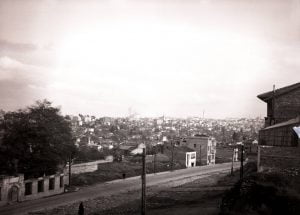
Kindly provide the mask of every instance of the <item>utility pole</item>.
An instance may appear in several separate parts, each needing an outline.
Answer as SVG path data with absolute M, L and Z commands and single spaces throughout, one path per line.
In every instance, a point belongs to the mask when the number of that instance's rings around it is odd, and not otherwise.
M 171 171 L 173 171 L 174 155 L 174 144 L 172 140 L 171 141 L 172 150 L 171 157 Z
M 244 150 L 244 145 L 241 145 L 241 159 L 240 174 L 240 180 L 244 179 L 243 178 L 243 164 Z
M 272 101 L 272 112 L 271 121 L 271 125 L 274 125 L 275 123 L 274 115 L 275 109 L 275 83 L 273 86 L 273 93 L 272 98 L 273 96 Z M 274 139 L 275 141 L 275 138 Z
M 233 176 L 233 168 L 234 160 L 234 156 L 235 152 L 234 154 L 235 150 L 233 147 L 232 161 L 231 170 L 231 176 Z
M 199 153 L 199 166 L 201 166 L 201 144 L 198 145 L 200 146 Z
M 141 215 L 146 215 L 146 164 L 145 160 L 146 154 L 145 150 L 147 149 L 143 148 L 142 161 L 142 200 L 141 204 L 142 206 L 141 211 Z
M 153 165 L 153 173 L 156 173 L 156 146 L 154 149 Z
M 69 188 L 71 185 L 71 172 L 72 158 L 70 154 L 69 159 Z

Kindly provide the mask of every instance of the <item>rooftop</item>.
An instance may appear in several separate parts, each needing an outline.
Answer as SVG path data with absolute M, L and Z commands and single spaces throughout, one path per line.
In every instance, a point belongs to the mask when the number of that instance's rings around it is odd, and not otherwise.
M 275 90 L 275 96 L 277 97 L 284 94 L 296 89 L 300 88 L 300 82 L 284 87 L 280 88 Z M 274 96 L 274 92 L 273 91 L 269 91 L 269 92 L 264 93 L 257 96 L 260 99 L 266 102 Z

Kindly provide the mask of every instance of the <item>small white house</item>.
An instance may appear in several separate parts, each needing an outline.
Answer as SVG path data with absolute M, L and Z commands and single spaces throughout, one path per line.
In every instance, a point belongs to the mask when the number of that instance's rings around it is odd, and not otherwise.
M 191 167 L 195 167 L 196 165 L 196 152 L 194 151 L 190 152 L 186 152 L 186 166 L 187 168 Z

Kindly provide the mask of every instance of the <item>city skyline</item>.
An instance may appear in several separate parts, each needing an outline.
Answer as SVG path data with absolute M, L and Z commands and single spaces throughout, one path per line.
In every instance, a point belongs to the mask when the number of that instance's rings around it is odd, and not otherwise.
M 202 117 L 205 109 L 205 118 L 251 117 L 265 116 L 266 104 L 255 97 L 261 93 L 272 90 L 273 84 L 278 88 L 299 82 L 300 54 L 300 4 L 299 0 L 279 1 L 245 1 L 237 2 L 232 0 L 214 1 L 138 1 L 47 1 L 5 1 L 0 2 L 0 109 L 7 111 L 25 107 L 37 100 L 46 98 L 56 106 L 61 106 L 63 114 L 88 114 L 98 116 L 127 116 L 130 108 L 141 116 L 165 116 L 180 117 L 195 116 Z

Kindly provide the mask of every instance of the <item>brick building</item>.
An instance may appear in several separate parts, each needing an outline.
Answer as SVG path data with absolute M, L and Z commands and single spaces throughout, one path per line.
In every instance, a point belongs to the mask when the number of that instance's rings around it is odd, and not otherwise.
M 300 125 L 300 82 L 292 85 L 258 95 L 260 99 L 267 103 L 267 116 L 265 119 L 265 127 L 259 131 L 258 154 L 257 166 L 259 171 L 266 169 L 281 170 L 288 170 L 289 168 L 293 169 L 300 166 L 300 137 L 297 133 Z
M 216 140 L 212 137 L 211 137 L 204 135 L 195 135 L 197 136 L 181 138 L 179 145 L 181 146 L 185 146 L 196 151 L 199 156 L 198 155 L 198 160 L 201 159 L 201 163 L 202 165 L 204 164 L 206 165 L 215 164 L 216 144 Z
M 295 118 L 300 115 L 300 82 L 295 84 L 291 85 L 278 89 L 275 90 L 275 88 L 271 91 L 258 95 L 257 97 L 263 101 L 267 103 L 267 117 L 265 117 L 265 127 L 271 126 L 276 124 L 279 123 Z
M 259 131 L 259 145 L 280 146 L 298 146 L 298 138 L 296 134 L 292 128 L 300 125 L 300 82 L 292 85 L 288 86 L 275 90 L 258 95 L 258 98 L 267 103 L 267 117 L 265 117 L 265 128 Z

